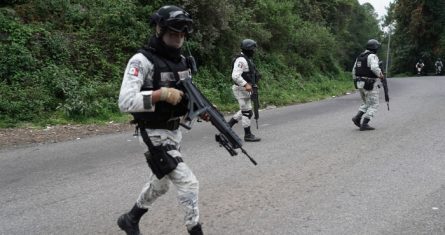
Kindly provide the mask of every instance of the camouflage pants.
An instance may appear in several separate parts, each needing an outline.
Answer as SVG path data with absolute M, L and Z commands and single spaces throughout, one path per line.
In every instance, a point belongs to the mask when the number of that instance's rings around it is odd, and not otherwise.
M 252 110 L 252 106 L 251 102 L 250 93 L 246 91 L 244 87 L 233 85 L 232 88 L 233 93 L 239 104 L 240 110 L 233 115 L 233 119 L 240 121 L 243 128 L 249 127 L 251 125 L 251 121 L 248 117 L 243 115 L 242 113 L 244 112 L 251 111 Z
M 372 119 L 375 115 L 379 106 L 379 82 L 377 81 L 375 82 L 372 90 L 366 90 L 362 87 L 364 87 L 364 82 L 362 81 L 358 81 L 357 84 L 361 97 L 363 103 L 360 105 L 359 110 L 360 111 L 364 113 L 363 118 Z
M 157 178 L 154 174 L 150 174 L 148 183 L 143 188 L 136 202 L 139 207 L 149 209 L 154 201 L 158 198 L 163 195 L 169 190 L 170 182 L 176 187 L 178 195 L 177 196 L 178 202 L 185 212 L 184 222 L 188 229 L 190 229 L 196 225 L 199 221 L 198 197 L 199 187 L 199 183 L 192 171 L 183 161 L 172 172 L 160 179 Z M 151 141 L 155 146 L 160 145 L 175 145 L 179 149 L 182 136 L 180 129 L 174 131 L 155 129 L 146 129 Z M 167 152 L 174 157 L 181 157 L 181 153 L 177 150 L 171 150 Z

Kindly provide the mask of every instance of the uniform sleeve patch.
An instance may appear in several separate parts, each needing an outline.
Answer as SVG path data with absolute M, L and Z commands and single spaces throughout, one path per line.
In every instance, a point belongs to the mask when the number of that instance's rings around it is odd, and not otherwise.
M 244 68 L 244 64 L 240 62 L 238 64 L 238 68 Z
M 134 61 L 130 63 L 129 67 L 128 74 L 132 76 L 136 76 L 137 77 L 141 71 L 141 62 L 139 61 Z
M 130 75 L 134 76 L 138 76 L 139 72 L 139 68 L 135 67 L 131 67 L 133 68 L 130 68 L 129 73 Z

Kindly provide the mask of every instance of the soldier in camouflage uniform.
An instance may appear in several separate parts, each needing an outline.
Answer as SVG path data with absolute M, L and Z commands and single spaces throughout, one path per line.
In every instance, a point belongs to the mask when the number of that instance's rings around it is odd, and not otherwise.
M 124 75 L 119 97 L 119 107 L 122 112 L 131 113 L 134 117 L 138 129 L 149 150 L 145 155 L 153 174 L 149 175 L 149 181 L 143 188 L 132 209 L 118 218 L 118 226 L 129 235 L 140 235 L 139 220 L 150 208 L 153 202 L 168 191 L 170 182 L 176 185 L 178 202 L 185 212 L 184 220 L 188 233 L 196 235 L 203 234 L 199 221 L 198 198 L 199 183 L 192 171 L 183 161 L 179 152 L 182 135 L 179 128 L 180 117 L 187 113 L 187 102 L 183 97 L 183 93 L 177 86 L 177 81 L 191 75 L 190 66 L 186 59 L 181 53 L 181 48 L 187 35 L 193 31 L 191 17 L 187 12 L 177 6 L 163 6 L 151 18 L 151 22 L 155 29 L 155 33 L 148 43 L 135 54 L 128 62 Z
M 363 102 L 359 108 L 358 113 L 352 119 L 353 123 L 360 128 L 360 131 L 373 130 L 375 129 L 368 124 L 373 117 L 374 117 L 379 105 L 379 84 L 378 79 L 385 79 L 379 65 L 379 60 L 376 54 L 378 49 L 380 48 L 380 43 L 374 39 L 370 39 L 366 45 L 366 50 L 357 57 L 352 72 L 355 86 L 359 91 Z M 363 117 L 363 121 L 361 121 Z
M 255 41 L 251 39 L 244 39 L 241 43 L 241 48 L 242 52 L 236 56 L 233 62 L 232 61 L 233 66 L 232 77 L 234 84 L 232 88 L 233 93 L 239 104 L 240 110 L 236 113 L 233 116 L 228 122 L 231 127 L 240 121 L 245 131 L 244 140 L 248 142 L 256 142 L 261 140 L 261 139 L 252 134 L 250 129 L 251 123 L 251 118 L 253 115 L 251 100 L 250 96 L 250 92 L 252 92 L 252 81 L 253 77 L 258 73 L 252 60 L 253 55 L 257 45 Z

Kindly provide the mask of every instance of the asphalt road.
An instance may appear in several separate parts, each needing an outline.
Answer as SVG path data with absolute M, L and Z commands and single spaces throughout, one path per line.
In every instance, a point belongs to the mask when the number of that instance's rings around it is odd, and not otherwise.
M 260 143 L 246 143 L 245 148 L 259 163 L 255 167 L 242 155 L 232 157 L 213 141 L 215 130 L 209 123 L 197 123 L 192 131 L 184 133 L 182 148 L 184 158 L 200 181 L 200 209 L 204 232 L 208 234 L 252 234 L 445 234 L 445 77 L 430 77 L 388 79 L 391 93 L 390 111 L 387 111 L 381 91 L 381 105 L 376 117 L 370 124 L 376 127 L 375 131 L 359 132 L 350 119 L 357 111 L 360 101 L 357 93 L 316 102 L 261 111 L 260 128 L 252 130 L 263 139 Z M 133 205 L 149 173 L 143 155 L 145 148 L 129 133 L 94 137 L 67 142 L 0 151 L 0 234 L 123 234 L 116 225 L 116 219 Z M 171 187 L 169 192 L 155 203 L 151 211 L 142 218 L 141 229 L 144 234 L 187 234 L 182 222 L 183 212 L 177 204 L 175 188 Z M 239 124 L 234 131 L 243 134 Z

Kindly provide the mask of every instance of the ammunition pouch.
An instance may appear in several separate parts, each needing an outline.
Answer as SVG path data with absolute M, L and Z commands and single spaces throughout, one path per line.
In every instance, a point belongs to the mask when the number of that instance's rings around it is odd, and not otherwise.
M 376 80 L 374 79 L 367 79 L 365 82 L 364 89 L 369 91 L 373 90 L 374 84 Z
M 154 175 L 159 179 L 162 179 L 166 175 L 173 171 L 177 166 L 181 162 L 183 162 L 182 158 L 178 157 L 174 157 L 169 154 L 168 155 L 168 151 L 177 149 L 172 145 L 167 145 L 163 146 L 154 146 L 144 153 L 147 162 Z
M 356 81 L 364 81 L 365 83 L 363 88 L 366 90 L 370 91 L 373 90 L 374 84 L 376 81 L 376 79 L 374 78 L 358 77 L 357 77 Z
M 146 129 L 141 127 L 137 127 L 140 131 L 143 140 L 148 147 L 148 151 L 144 153 L 148 164 L 153 173 L 158 179 L 162 179 L 166 175 L 173 171 L 177 166 L 181 162 L 183 162 L 182 158 L 172 156 L 167 152 L 171 150 L 176 150 L 176 147 L 173 145 L 169 145 L 161 146 L 163 145 L 154 146 L 148 135 Z

